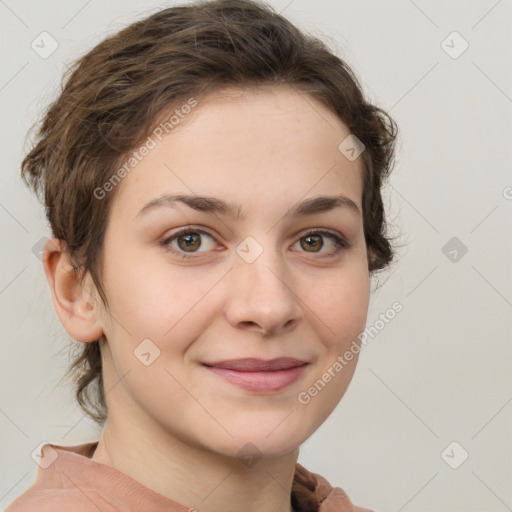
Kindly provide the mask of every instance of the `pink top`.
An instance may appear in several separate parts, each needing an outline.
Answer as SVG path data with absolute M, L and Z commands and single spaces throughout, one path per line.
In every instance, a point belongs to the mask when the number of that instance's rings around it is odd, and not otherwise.
M 98 441 L 74 446 L 63 446 L 47 443 L 42 446 L 38 473 L 35 483 L 20 496 L 12 502 L 5 512 L 127 512 L 194 512 L 194 508 L 177 503 L 155 492 L 111 466 L 92 460 Z M 369 510 L 354 506 L 341 488 L 333 487 L 321 476 L 308 471 L 297 463 L 292 488 L 292 504 L 296 512 L 373 512 Z

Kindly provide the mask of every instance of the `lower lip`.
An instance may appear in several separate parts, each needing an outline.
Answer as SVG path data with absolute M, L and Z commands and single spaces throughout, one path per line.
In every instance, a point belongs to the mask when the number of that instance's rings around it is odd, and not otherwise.
M 294 367 L 286 370 L 270 371 L 244 372 L 214 367 L 204 366 L 210 371 L 222 377 L 231 383 L 236 385 L 246 390 L 256 392 L 269 392 L 278 391 L 287 387 L 297 380 L 307 365 L 303 365 L 298 367 Z

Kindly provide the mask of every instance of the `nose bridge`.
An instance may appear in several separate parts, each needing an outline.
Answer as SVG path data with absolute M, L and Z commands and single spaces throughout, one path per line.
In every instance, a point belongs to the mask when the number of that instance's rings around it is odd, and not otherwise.
M 283 257 L 272 243 L 272 238 L 260 236 L 257 241 L 254 237 L 248 237 L 238 246 L 233 269 L 230 273 L 233 281 L 229 293 L 228 318 L 231 323 L 237 327 L 249 325 L 256 327 L 268 333 L 289 325 L 301 317 L 301 309 Z

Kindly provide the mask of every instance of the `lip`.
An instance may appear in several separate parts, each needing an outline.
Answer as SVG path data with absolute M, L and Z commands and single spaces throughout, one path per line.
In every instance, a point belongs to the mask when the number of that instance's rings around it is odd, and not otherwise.
M 279 391 L 287 387 L 297 380 L 308 365 L 308 362 L 292 358 L 283 357 L 270 360 L 263 360 L 254 358 L 220 361 L 212 363 L 203 363 L 203 366 L 212 373 L 243 389 L 250 391 L 264 393 Z

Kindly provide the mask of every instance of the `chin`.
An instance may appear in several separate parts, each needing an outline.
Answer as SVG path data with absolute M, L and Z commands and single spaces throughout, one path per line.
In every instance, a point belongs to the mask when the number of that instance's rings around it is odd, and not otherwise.
M 254 462 L 262 458 L 269 459 L 281 457 L 299 448 L 301 443 L 301 439 L 288 435 L 277 436 L 271 440 L 263 433 L 258 434 L 239 436 L 222 446 L 217 445 L 213 446 L 208 446 L 211 450 L 228 457 L 238 459 L 248 466 L 252 466 Z
M 278 415 L 275 413 L 267 415 L 260 413 L 253 413 L 250 419 L 246 415 L 238 421 L 231 421 L 227 429 L 233 437 L 222 436 L 222 439 L 216 439 L 212 444 L 212 437 L 207 440 L 210 449 L 230 457 L 255 459 L 280 457 L 297 449 L 313 433 L 306 430 L 308 423 L 299 417 L 296 411 L 283 410 Z

